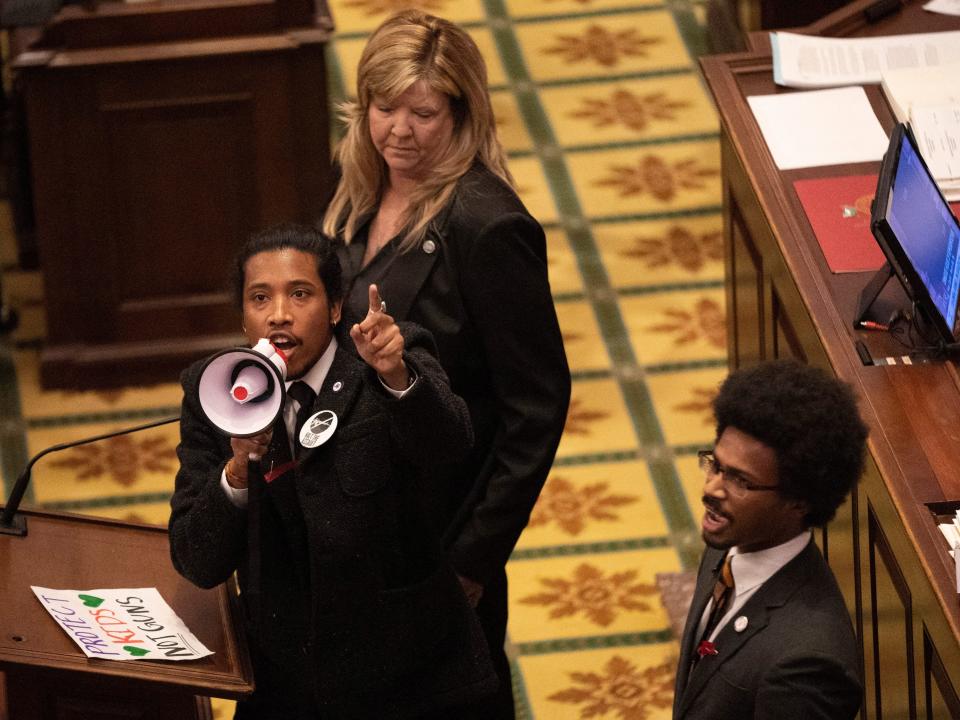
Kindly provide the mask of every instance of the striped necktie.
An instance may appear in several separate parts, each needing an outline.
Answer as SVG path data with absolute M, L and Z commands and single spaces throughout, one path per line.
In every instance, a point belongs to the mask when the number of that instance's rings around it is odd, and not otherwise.
M 734 589 L 734 580 L 731 567 L 733 556 L 728 554 L 724 561 L 721 571 L 718 575 L 713 591 L 713 605 L 701 640 L 708 639 L 725 613 Z

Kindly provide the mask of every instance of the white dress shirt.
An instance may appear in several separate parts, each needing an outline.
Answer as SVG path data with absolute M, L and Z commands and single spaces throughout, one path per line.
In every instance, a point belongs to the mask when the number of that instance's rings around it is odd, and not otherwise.
M 785 543 L 766 549 L 749 553 L 741 553 L 736 545 L 730 549 L 727 555 L 732 556 L 731 569 L 734 580 L 733 596 L 728 602 L 728 609 L 716 626 L 708 639 L 712 642 L 723 627 L 737 615 L 745 604 L 770 577 L 803 551 L 810 540 L 811 534 L 808 529 Z M 698 637 L 701 637 L 713 605 L 712 599 L 707 605 L 698 627 Z
M 332 336 L 329 345 L 312 367 L 298 379 L 308 384 L 315 394 L 319 394 L 333 361 L 338 345 L 336 338 Z M 293 445 L 297 440 L 294 436 L 296 428 L 296 419 L 299 408 L 299 402 L 288 394 L 283 411 L 283 416 L 287 431 L 287 435 L 291 445 L 291 457 L 295 455 Z M 244 488 L 234 488 L 227 482 L 225 466 L 221 474 L 220 484 L 227 496 L 234 505 L 240 508 L 246 507 L 248 490 Z M 386 391 L 399 400 L 413 387 L 416 377 L 411 368 L 410 372 L 411 382 L 405 390 L 399 391 L 392 389 L 380 378 L 381 383 Z M 294 380 L 289 380 L 284 384 L 287 391 Z

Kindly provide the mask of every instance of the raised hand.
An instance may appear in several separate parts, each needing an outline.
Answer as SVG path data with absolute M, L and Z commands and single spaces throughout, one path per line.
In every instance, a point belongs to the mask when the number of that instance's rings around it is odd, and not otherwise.
M 350 330 L 350 335 L 354 342 L 360 357 L 369 365 L 376 370 L 387 386 L 395 390 L 405 390 L 409 385 L 409 373 L 403 361 L 404 340 L 395 321 L 386 311 L 386 303 L 381 299 L 377 286 L 371 283 L 368 290 L 369 309 L 365 318 L 359 323 L 353 325 Z

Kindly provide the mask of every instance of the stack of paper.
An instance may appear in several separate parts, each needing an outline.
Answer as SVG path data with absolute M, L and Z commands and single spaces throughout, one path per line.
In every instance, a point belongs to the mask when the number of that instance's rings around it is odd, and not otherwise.
M 953 104 L 960 104 L 960 63 L 950 63 L 932 67 L 911 67 L 889 68 L 881 72 L 881 86 L 890 106 L 898 120 L 905 123 L 910 121 L 910 109 L 915 106 Z
M 960 0 L 932 0 L 924 5 L 923 8 L 928 11 L 950 15 L 960 15 Z
M 960 62 L 960 31 L 941 32 L 847 39 L 817 37 L 785 32 L 771 33 L 774 67 L 774 78 L 777 84 L 801 88 L 825 87 L 880 82 L 883 71 L 901 68 L 930 68 L 953 62 Z
M 960 546 L 960 532 L 957 527 L 955 519 L 954 522 L 948 523 L 941 523 L 937 525 L 946 540 L 951 549 Z
M 952 549 L 949 551 L 955 562 L 955 579 L 957 592 L 960 593 L 960 531 L 960 511 L 957 511 L 952 523 L 947 523 L 939 524 L 938 527 L 946 539 L 948 544 Z
M 883 72 L 881 85 L 892 110 L 900 122 L 910 123 L 924 159 L 948 200 L 960 200 L 960 62 L 925 68 L 904 68 L 888 69 Z
M 913 106 L 910 111 L 910 123 L 922 154 L 933 176 L 948 201 L 960 201 L 960 103 L 941 105 Z

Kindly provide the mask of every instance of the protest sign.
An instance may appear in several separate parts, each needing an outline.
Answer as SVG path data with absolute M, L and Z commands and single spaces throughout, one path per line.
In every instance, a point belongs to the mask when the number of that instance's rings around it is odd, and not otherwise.
M 183 622 L 167 604 L 155 588 L 134 588 L 79 590 L 62 590 L 31 586 L 36 596 L 54 619 L 88 657 L 118 660 L 133 660 L 140 659 L 181 661 L 198 659 L 213 654 L 190 631 Z

